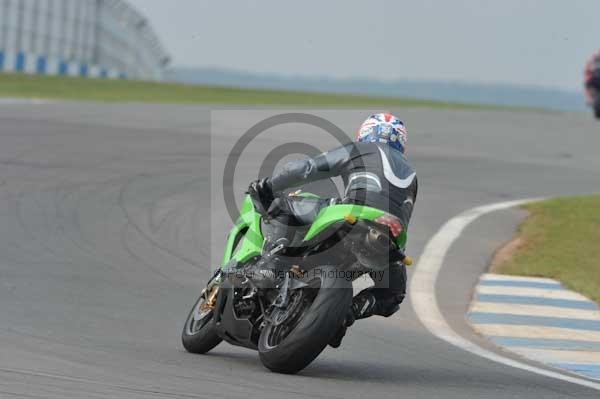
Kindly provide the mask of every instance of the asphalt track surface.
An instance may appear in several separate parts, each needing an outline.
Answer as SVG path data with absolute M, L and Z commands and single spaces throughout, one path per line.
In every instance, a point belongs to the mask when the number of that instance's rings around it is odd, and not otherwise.
M 220 185 L 217 170 L 240 133 L 261 118 L 255 112 L 239 111 L 213 115 L 211 134 L 209 108 L 188 106 L 42 104 L 0 105 L 0 397 L 5 398 L 514 398 L 598 398 L 598 391 L 499 365 L 460 350 L 430 335 L 419 323 L 408 300 L 393 319 L 375 318 L 355 324 L 339 350 L 327 349 L 316 362 L 297 376 L 274 375 L 263 368 L 254 352 L 222 344 L 206 357 L 185 353 L 178 338 L 184 318 L 221 251 L 222 239 L 231 225 L 222 202 L 211 200 Z M 411 157 L 421 180 L 420 196 L 412 223 L 409 252 L 417 259 L 428 239 L 451 217 L 474 206 L 517 198 L 600 192 L 600 127 L 587 115 L 542 113 L 408 109 L 395 111 L 403 116 L 411 131 Z M 477 340 L 464 321 L 464 313 L 477 275 L 484 269 L 493 250 L 512 233 L 523 212 L 507 211 L 485 217 L 470 226 L 450 251 L 436 288 L 441 307 L 453 328 L 469 339 Z M 289 124 L 255 140 L 236 172 L 236 190 L 255 177 L 266 148 L 292 141 L 329 144 L 318 129 Z M 348 131 L 353 131 L 367 111 L 325 114 Z

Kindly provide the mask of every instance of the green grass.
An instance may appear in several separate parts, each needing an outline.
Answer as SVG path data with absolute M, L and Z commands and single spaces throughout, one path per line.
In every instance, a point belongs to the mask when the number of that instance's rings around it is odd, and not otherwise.
M 192 103 L 232 105 L 277 105 L 359 107 L 428 107 L 432 108 L 509 109 L 495 106 L 476 105 L 409 99 L 375 97 L 351 95 L 321 94 L 284 91 L 254 90 L 148 82 L 115 80 L 106 80 L 60 77 L 33 76 L 20 74 L 0 74 L 0 97 L 10 97 L 83 101 L 110 102 Z
M 568 288 L 581 293 L 600 303 L 600 196 L 555 199 L 531 204 L 524 207 L 530 212 L 530 216 L 521 226 L 518 234 L 523 241 L 508 260 L 494 271 L 506 274 L 553 278 L 559 280 Z

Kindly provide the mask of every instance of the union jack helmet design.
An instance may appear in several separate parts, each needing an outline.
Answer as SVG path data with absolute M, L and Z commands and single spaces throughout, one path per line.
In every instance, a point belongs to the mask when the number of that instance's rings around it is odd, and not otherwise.
M 380 113 L 372 115 L 363 123 L 358 132 L 357 137 L 357 142 L 372 143 L 382 143 L 387 144 L 405 154 L 407 139 L 407 130 L 402 121 L 395 116 L 389 113 Z

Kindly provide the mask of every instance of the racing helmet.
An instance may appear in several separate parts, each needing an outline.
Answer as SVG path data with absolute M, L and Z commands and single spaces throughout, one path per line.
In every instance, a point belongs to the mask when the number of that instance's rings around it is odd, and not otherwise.
M 366 143 L 379 143 L 386 144 L 399 151 L 405 153 L 407 141 L 407 131 L 403 122 L 398 118 L 390 113 L 381 113 L 370 115 L 361 126 L 357 134 L 356 141 Z

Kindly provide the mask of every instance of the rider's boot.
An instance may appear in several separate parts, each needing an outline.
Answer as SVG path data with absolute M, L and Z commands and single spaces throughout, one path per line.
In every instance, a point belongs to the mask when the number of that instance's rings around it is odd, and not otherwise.
M 346 317 L 345 321 L 329 344 L 332 348 L 339 348 L 348 328 L 357 320 L 370 317 L 375 314 L 376 302 L 377 302 L 375 296 L 368 290 L 363 291 L 353 298 L 353 302 L 351 308 Z
M 359 320 L 373 316 L 376 312 L 377 301 L 375 296 L 372 292 L 368 289 L 361 292 L 353 298 L 352 308 L 352 312 L 355 320 Z
M 330 346 L 334 348 L 338 348 L 341 344 L 344 337 L 347 331 L 348 327 L 354 324 L 355 320 L 352 310 L 350 310 L 347 314 L 345 319 L 342 325 L 336 334 L 329 343 Z

